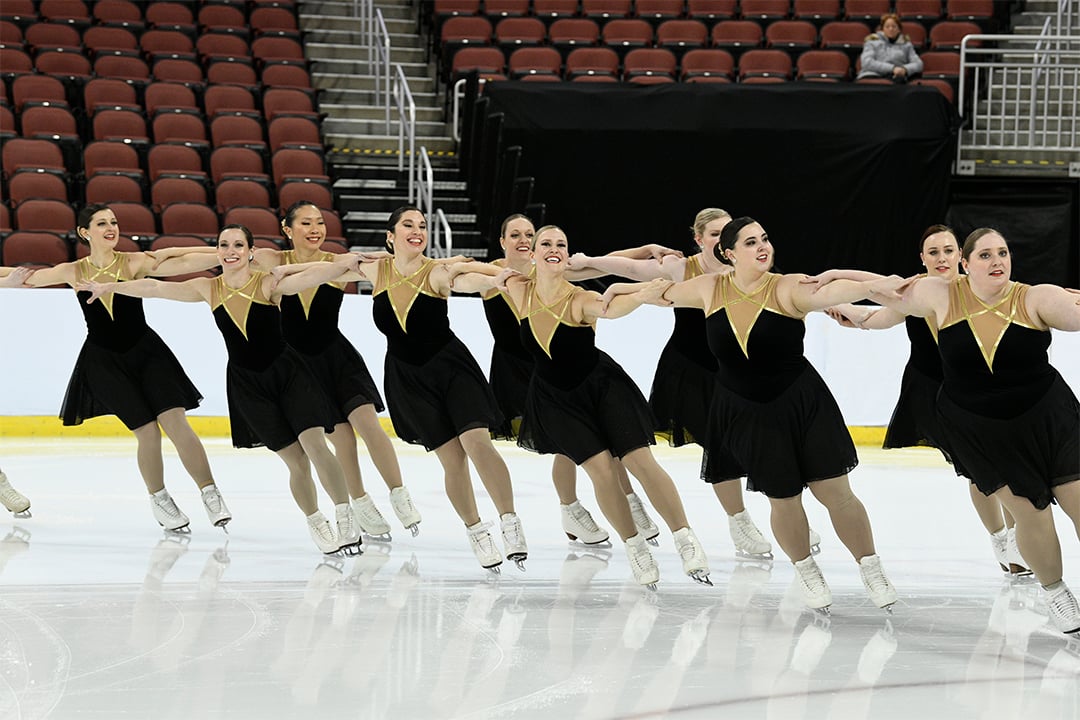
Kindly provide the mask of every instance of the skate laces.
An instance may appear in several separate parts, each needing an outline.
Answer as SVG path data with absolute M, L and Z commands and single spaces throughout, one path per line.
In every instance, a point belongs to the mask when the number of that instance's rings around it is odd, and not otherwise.
M 599 527 L 590 514 L 579 502 L 568 506 L 568 512 L 573 520 L 584 529 L 590 532 L 599 532 Z
M 501 530 L 504 540 L 507 545 L 514 546 L 523 545 L 524 541 L 522 527 L 520 520 L 516 514 L 513 514 L 508 517 L 504 517 L 501 522 Z
M 819 568 L 816 563 L 809 563 L 798 567 L 799 571 L 798 574 L 805 589 L 814 594 L 822 594 L 827 588 L 824 578 Z
M 202 491 L 202 497 L 205 507 L 213 513 L 218 513 L 222 512 L 223 500 L 221 495 L 215 486 L 209 486 Z
M 676 541 L 678 551 L 682 560 L 686 562 L 696 559 L 702 552 L 692 532 L 687 529 L 685 533 L 677 534 Z
M 764 541 L 764 537 L 756 527 L 743 512 L 732 516 L 734 522 L 732 526 L 735 532 L 738 535 L 737 540 L 747 544 L 759 543 Z
M 390 493 L 391 502 L 397 514 L 402 515 L 412 515 L 417 512 L 410 494 L 404 491 L 398 492 L 398 488 Z
M 641 574 L 657 569 L 655 559 L 650 552 L 644 542 L 638 544 L 627 542 L 629 549 L 630 547 L 629 559 L 636 573 Z
M 860 567 L 862 571 L 862 577 L 867 587 L 872 594 L 882 595 L 892 593 L 893 587 L 883 571 L 880 561 L 876 559 L 866 559 L 866 564 L 860 563 Z
M 474 544 L 485 552 L 490 553 L 495 551 L 494 541 L 490 533 L 490 529 L 493 523 L 487 522 L 481 522 L 474 526 L 467 528 L 470 539 Z
M 151 496 L 156 507 L 164 514 L 171 518 L 179 519 L 183 516 L 175 502 L 169 494 L 164 497 L 161 497 L 155 494 Z
M 6 505 L 10 505 L 14 506 L 25 502 L 26 498 L 9 484 L 6 480 L 0 480 L 0 499 Z
M 1063 623 L 1071 623 L 1080 624 L 1080 605 L 1075 596 L 1066 586 L 1052 593 L 1047 593 L 1047 605 L 1052 614 Z

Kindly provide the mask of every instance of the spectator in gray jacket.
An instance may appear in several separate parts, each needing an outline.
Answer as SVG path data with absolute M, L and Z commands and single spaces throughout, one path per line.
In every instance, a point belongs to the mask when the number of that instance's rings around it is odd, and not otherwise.
M 866 37 L 861 59 L 861 68 L 858 78 L 875 77 L 887 78 L 897 83 L 903 83 L 923 70 L 923 64 L 908 36 L 903 34 L 901 21 L 896 14 L 887 14 L 882 16 L 878 31 Z

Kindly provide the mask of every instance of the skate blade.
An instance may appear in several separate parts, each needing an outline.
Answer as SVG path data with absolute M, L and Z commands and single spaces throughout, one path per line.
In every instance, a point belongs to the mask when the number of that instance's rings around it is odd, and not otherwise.
M 655 583 L 649 583 L 644 585 L 644 587 L 651 591 L 656 592 L 657 590 L 657 583 L 653 582 Z
M 895 602 L 880 608 L 886 615 L 891 616 L 894 614 L 894 609 Z
M 501 575 L 501 562 L 500 564 L 484 568 L 494 575 Z
M 572 544 L 593 549 L 609 549 L 613 547 L 609 537 L 599 541 L 590 543 L 580 539 L 567 533 L 567 536 Z
M 191 533 L 190 524 L 173 529 L 165 528 L 162 526 L 166 534 L 185 535 L 190 535 Z
M 518 570 L 524 573 L 526 569 L 525 564 L 525 559 L 527 559 L 523 557 L 521 558 L 509 558 L 513 560 Z
M 392 537 L 389 532 L 375 535 L 371 534 L 365 532 L 364 535 L 369 541 L 379 543 L 388 543 L 392 542 Z
M 773 553 L 770 551 L 758 554 L 750 553 L 737 549 L 735 554 L 737 558 L 742 558 L 753 561 L 767 561 L 772 562 L 774 559 Z
M 658 536 L 660 535 L 656 535 L 646 540 L 648 544 L 654 547 L 659 547 Z
M 1025 577 L 1030 576 L 1034 573 L 1032 570 L 1018 564 L 1010 563 L 1008 572 L 1015 577 Z
M 704 585 L 713 586 L 713 582 L 710 580 L 708 572 L 700 571 L 696 571 L 687 574 L 695 581 Z
M 339 552 L 344 556 L 348 557 L 361 555 L 363 552 L 360 541 L 356 543 L 345 545 L 339 548 Z
M 419 534 L 419 527 L 418 523 L 411 525 L 406 528 L 411 531 L 412 537 L 417 537 Z
M 21 511 L 13 512 L 13 517 L 16 519 L 22 519 L 33 518 L 29 507 Z

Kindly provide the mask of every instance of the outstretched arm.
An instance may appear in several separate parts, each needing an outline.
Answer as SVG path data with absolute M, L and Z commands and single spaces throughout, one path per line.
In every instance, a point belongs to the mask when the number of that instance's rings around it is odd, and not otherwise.
M 77 282 L 75 288 L 80 291 L 88 291 L 92 294 L 87 301 L 88 305 L 103 296 L 110 293 L 143 298 L 160 298 L 186 302 L 209 302 L 210 288 L 209 278 L 196 278 L 182 282 L 170 282 L 149 278 L 130 281 L 100 283 L 94 282 Z
M 1040 322 L 1048 327 L 1065 331 L 1080 331 L 1080 299 L 1075 292 L 1054 285 L 1045 284 L 1032 287 L 1027 293 L 1026 302 L 1029 312 L 1036 316 Z
M 25 285 L 31 287 L 45 287 L 57 285 L 74 285 L 76 278 L 76 265 L 69 262 L 47 268 L 42 268 L 35 271 L 25 281 Z
M 438 268 L 432 273 L 433 278 L 439 270 L 445 268 L 444 272 L 440 274 L 446 278 L 448 283 L 448 290 L 460 293 L 481 293 L 492 289 L 505 287 L 505 283 L 508 278 L 519 273 L 511 268 L 504 268 L 493 264 L 464 261 L 453 263 L 445 263 L 442 268 Z
M 0 288 L 12 288 L 23 287 L 27 280 L 33 273 L 32 268 L 22 267 L 16 267 L 14 268 L 0 268 Z
M 862 329 L 886 329 L 894 326 L 904 321 L 905 316 L 898 312 L 889 308 L 857 305 L 846 303 L 824 309 L 824 312 L 843 326 Z
M 203 271 L 219 266 L 216 247 L 178 247 L 143 252 L 139 268 L 131 268 L 137 277 L 150 276 L 163 277 Z
M 664 291 L 671 287 L 672 281 L 664 279 L 657 279 L 646 283 L 638 283 L 639 288 L 635 292 L 618 295 L 606 303 L 601 295 L 595 292 L 581 293 L 575 298 L 575 302 L 580 303 L 580 315 L 585 322 L 591 323 L 601 317 L 611 319 L 623 317 L 644 304 L 671 305 L 669 301 L 663 299 Z
M 878 277 L 874 280 L 861 281 L 840 279 L 816 289 L 812 285 L 803 283 L 804 276 L 794 275 L 784 275 L 777 289 L 781 301 L 787 300 L 793 308 L 805 314 L 844 303 L 849 303 L 864 299 L 873 295 L 891 295 L 895 298 L 899 298 L 900 294 L 915 278 L 905 279 L 898 276 Z

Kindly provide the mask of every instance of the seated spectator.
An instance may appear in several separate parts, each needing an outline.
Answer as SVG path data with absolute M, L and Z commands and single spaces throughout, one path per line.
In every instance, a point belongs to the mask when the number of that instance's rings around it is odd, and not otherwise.
M 861 58 L 861 70 L 857 78 L 876 77 L 886 78 L 898 83 L 904 83 L 922 71 L 923 64 L 908 36 L 902 33 L 902 24 L 897 14 L 884 14 L 877 30 L 866 38 Z

